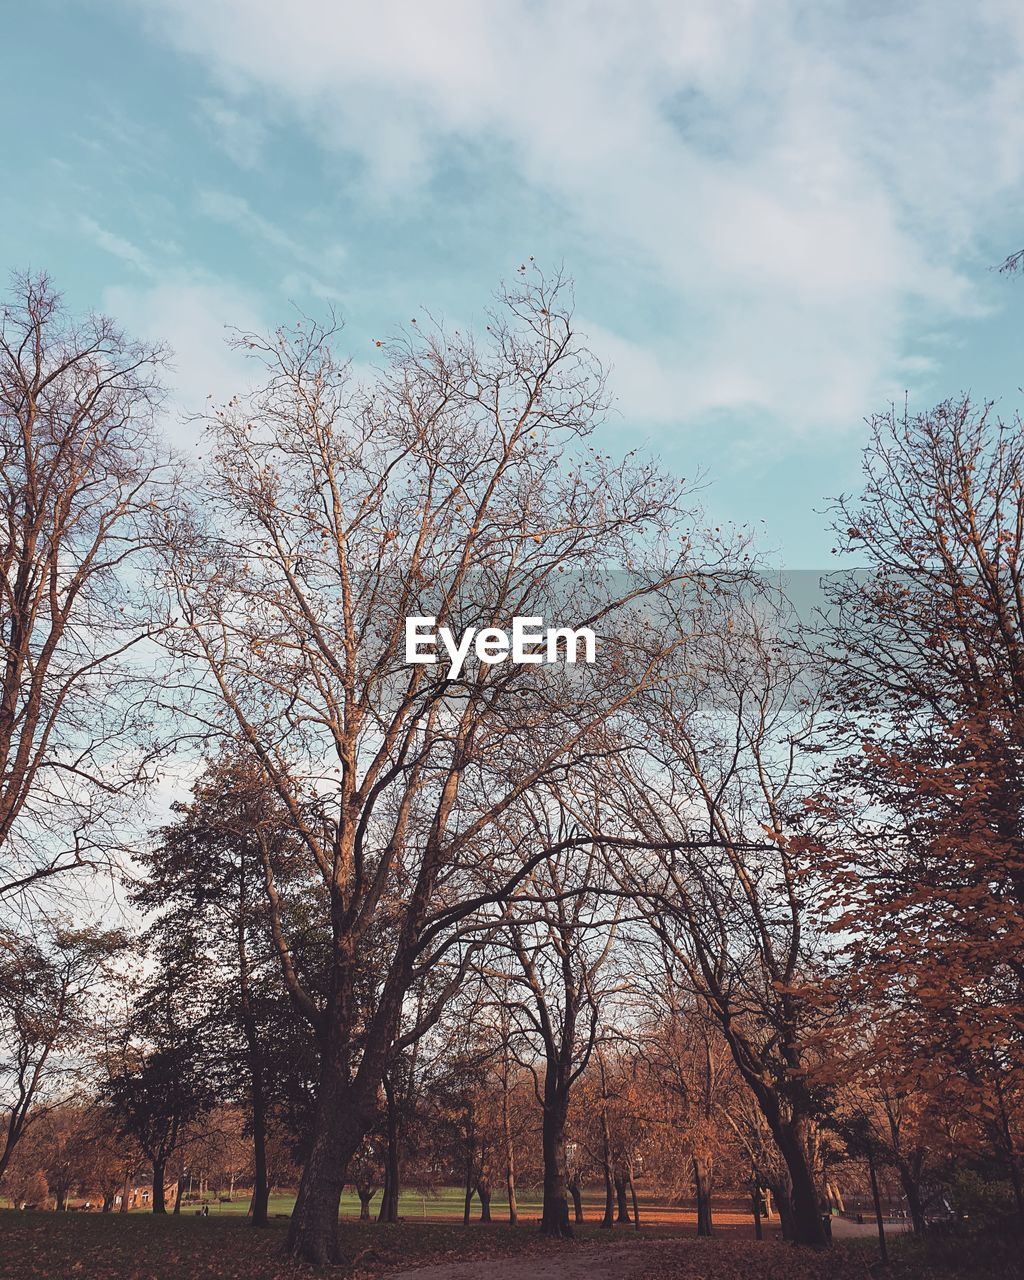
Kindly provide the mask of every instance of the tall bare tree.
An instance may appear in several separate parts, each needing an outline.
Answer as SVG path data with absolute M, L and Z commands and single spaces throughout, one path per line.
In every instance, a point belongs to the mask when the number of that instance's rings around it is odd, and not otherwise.
M 305 862 L 322 887 L 316 909 L 330 936 L 330 963 L 322 998 L 303 978 L 290 945 L 286 882 L 269 854 L 264 869 L 273 935 L 291 997 L 315 1029 L 322 1049 L 317 1114 L 288 1239 L 293 1254 L 321 1264 L 338 1256 L 337 1211 L 347 1165 L 372 1120 L 386 1064 L 436 1019 L 515 884 L 552 850 L 492 836 L 538 782 L 558 776 L 590 752 L 595 729 L 622 708 L 649 677 L 657 657 L 625 654 L 613 620 L 615 606 L 686 574 L 698 561 L 678 485 L 632 459 L 615 465 L 586 442 L 604 404 L 601 372 L 575 336 L 565 284 L 525 269 L 490 320 L 486 341 L 424 325 L 383 349 L 388 365 L 370 388 L 356 387 L 335 350 L 335 331 L 304 321 L 267 339 L 239 339 L 266 370 L 262 389 L 216 414 L 204 515 L 167 523 L 168 569 L 181 613 L 173 644 L 196 686 L 195 712 L 213 732 L 227 724 L 248 743 L 287 812 Z M 594 666 L 496 662 L 471 654 L 461 669 L 405 662 L 406 619 L 425 615 L 452 629 L 506 627 L 516 615 L 597 628 L 603 659 Z M 608 570 L 615 564 L 634 567 L 628 583 Z M 427 983 L 429 1000 L 409 1001 Z
M 46 276 L 14 279 L 11 299 L 0 311 L 0 682 L 0 904 L 21 903 L 70 869 L 93 864 L 109 852 L 122 804 L 146 778 L 152 749 L 147 697 L 153 682 L 139 651 L 158 626 L 145 575 L 149 514 L 169 476 L 162 470 L 154 433 L 162 350 L 129 339 L 103 316 L 73 321 Z

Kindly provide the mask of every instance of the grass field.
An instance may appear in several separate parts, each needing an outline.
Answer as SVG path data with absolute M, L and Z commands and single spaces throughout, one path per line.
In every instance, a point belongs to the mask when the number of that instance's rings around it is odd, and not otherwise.
M 463 1221 L 463 1192 L 456 1188 L 442 1188 L 426 1194 L 405 1189 L 400 1195 L 399 1214 L 403 1219 L 438 1222 Z M 201 1201 L 182 1201 L 181 1216 L 196 1216 L 204 1203 L 209 1207 L 209 1216 L 247 1216 L 250 1195 L 239 1191 L 229 1202 L 223 1202 L 216 1192 L 212 1192 Z M 520 1216 L 527 1219 L 540 1216 L 541 1198 L 539 1190 L 526 1190 L 517 1198 Z M 271 1215 L 290 1216 L 295 1198 L 293 1191 L 270 1196 L 269 1211 Z M 341 1219 L 359 1219 L 360 1201 L 354 1191 L 346 1189 L 342 1197 L 340 1213 Z M 507 1200 L 496 1196 L 491 1201 L 492 1216 L 496 1219 L 507 1219 Z M 594 1195 L 584 1195 L 587 1217 L 599 1216 L 604 1207 Z M 137 1205 L 130 1210 L 130 1214 L 152 1216 L 150 1206 Z M 380 1203 L 379 1190 L 371 1203 L 371 1212 L 375 1217 Z M 12 1209 L 11 1202 L 0 1196 L 0 1209 Z M 479 1201 L 474 1199 L 472 1213 L 474 1218 L 479 1216 Z M 173 1207 L 173 1200 L 168 1200 L 168 1214 Z M 641 1199 L 641 1214 L 645 1204 Z
M 400 1194 L 399 1216 L 406 1221 L 442 1222 L 463 1221 L 464 1193 L 461 1189 L 449 1187 L 426 1193 L 407 1189 Z M 685 1226 L 694 1218 L 691 1210 L 667 1205 L 653 1197 L 639 1195 L 641 1220 L 667 1225 L 677 1222 Z M 517 1195 L 519 1217 L 527 1221 L 540 1218 L 542 1201 L 540 1188 L 526 1188 Z M 210 1215 L 246 1215 L 248 1208 L 248 1196 L 240 1194 L 229 1203 L 220 1203 L 216 1195 L 212 1193 L 208 1198 Z M 604 1209 L 603 1194 L 595 1190 L 583 1193 L 584 1214 L 588 1221 L 599 1219 Z M 347 1188 L 341 1200 L 341 1218 L 358 1219 L 360 1208 L 358 1196 Z M 290 1193 L 270 1197 L 270 1215 L 291 1214 L 295 1196 Z M 494 1195 L 491 1202 L 491 1214 L 495 1221 L 507 1220 L 508 1209 L 506 1197 Z M 479 1218 L 480 1201 L 474 1197 L 471 1209 L 472 1218 Z M 197 1204 L 183 1203 L 182 1214 L 194 1214 Z M 371 1212 L 375 1217 L 380 1202 L 379 1191 L 371 1202 Z M 751 1222 L 749 1216 L 729 1214 L 729 1218 L 737 1216 Z M 149 1212 L 138 1208 L 131 1212 Z
M 400 1193 L 399 1214 L 404 1219 L 427 1221 L 461 1221 L 463 1214 L 463 1193 L 455 1188 L 442 1188 L 428 1194 L 407 1190 Z M 209 1197 L 209 1215 L 234 1214 L 246 1215 L 249 1203 L 248 1196 L 239 1195 L 230 1203 L 220 1203 L 214 1194 Z M 360 1208 L 358 1196 L 349 1188 L 342 1195 L 341 1212 L 342 1219 L 358 1219 Z M 519 1201 L 520 1214 L 526 1216 L 539 1215 L 541 1202 L 539 1192 L 526 1191 Z M 271 1214 L 290 1214 L 294 1203 L 294 1194 L 271 1195 L 269 1209 Z M 493 1217 L 507 1217 L 507 1201 L 494 1196 L 490 1204 Z M 372 1201 L 371 1212 L 375 1215 L 379 1207 L 380 1197 L 379 1191 Z M 193 1213 L 196 1208 L 194 1204 L 182 1203 L 182 1213 Z M 479 1201 L 474 1199 L 473 1216 L 479 1215 Z

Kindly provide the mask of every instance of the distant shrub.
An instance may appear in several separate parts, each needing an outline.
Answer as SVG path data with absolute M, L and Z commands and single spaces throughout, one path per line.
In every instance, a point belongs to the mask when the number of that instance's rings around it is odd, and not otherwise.
M 956 1218 L 950 1225 L 955 1231 L 970 1234 L 978 1232 L 1002 1234 L 1012 1230 L 1015 1212 L 1010 1181 L 983 1177 L 978 1171 L 969 1169 L 956 1172 L 949 1184 L 947 1197 Z

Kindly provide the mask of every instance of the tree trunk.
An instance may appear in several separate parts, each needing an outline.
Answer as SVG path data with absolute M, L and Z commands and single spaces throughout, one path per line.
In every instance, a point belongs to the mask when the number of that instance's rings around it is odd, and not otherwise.
M 252 1008 L 249 979 L 249 965 L 244 920 L 243 916 L 239 922 L 238 943 L 240 983 L 243 1031 L 245 1035 L 250 1078 L 250 1093 L 252 1107 L 254 1182 L 249 1212 L 254 1227 L 263 1228 L 269 1225 L 268 1209 L 269 1195 L 266 1150 L 266 1106 L 263 1052 L 256 1020 Z M 232 1194 L 234 1177 L 232 1173 Z
M 827 1240 L 819 1209 L 818 1196 L 803 1137 L 801 1123 L 798 1119 L 779 1126 L 774 1136 L 785 1161 L 791 1184 L 790 1200 L 792 1239 L 794 1243 L 808 1245 L 822 1249 L 827 1247 Z
M 774 1189 L 774 1193 L 776 1208 L 779 1218 L 780 1231 L 783 1240 L 792 1242 L 794 1237 L 793 1224 L 792 1203 L 788 1188 L 777 1184 Z
M 152 1213 L 157 1214 L 166 1214 L 164 1179 L 165 1161 L 153 1160 L 152 1165 Z
M 616 1219 L 616 1195 L 612 1175 L 612 1134 L 608 1127 L 608 1096 L 604 1086 L 604 1064 L 600 1061 L 600 1144 L 600 1160 L 604 1177 L 604 1216 L 599 1224 L 611 1229 Z
M 919 1182 L 913 1175 L 906 1162 L 901 1160 L 897 1166 L 902 1188 L 907 1201 L 911 1219 L 913 1234 L 923 1234 L 926 1226 Z
M 614 1224 L 615 1198 L 612 1172 L 610 1162 L 606 1157 L 603 1161 L 603 1173 L 605 1185 L 605 1204 L 604 1213 L 600 1224 L 601 1228 L 612 1228 Z
M 67 1192 L 66 1187 L 58 1186 L 55 1197 L 55 1212 L 66 1212 Z
M 692 1161 L 697 1214 L 697 1236 L 702 1237 L 710 1237 L 713 1233 L 711 1194 L 711 1167 L 700 1157 L 694 1154 Z
M 385 1155 L 385 1172 L 381 1203 L 378 1214 L 378 1222 L 397 1223 L 398 1217 L 400 1186 L 400 1152 L 398 1107 L 392 1082 L 389 1075 L 385 1074 L 382 1081 L 385 1094 L 386 1104 L 387 1145 Z
M 638 1201 L 633 1174 L 633 1169 L 631 1161 L 627 1166 L 627 1182 L 632 1205 L 634 1229 L 639 1232 L 641 1226 Z
M 809 1124 L 806 1113 L 806 1100 L 803 1111 L 796 1107 L 788 1120 L 784 1118 L 782 1096 L 776 1088 L 766 1084 L 764 1077 L 751 1067 L 752 1046 L 736 1033 L 734 1024 L 723 1022 L 722 1026 L 734 1060 L 741 1074 L 751 1089 L 785 1163 L 790 1185 L 788 1191 L 788 1229 L 780 1208 L 784 1237 L 797 1244 L 804 1244 L 823 1249 L 829 1245 L 819 1208 L 817 1189 L 812 1169 L 807 1140 Z M 783 1046 L 790 1066 L 795 1069 L 799 1064 L 799 1052 L 795 1045 L 788 1043 Z
M 620 1224 L 630 1224 L 631 1220 L 626 1195 L 626 1180 L 624 1174 L 616 1174 L 614 1181 L 617 1205 L 616 1221 Z
M 381 1202 L 378 1210 L 377 1221 L 382 1222 L 388 1221 L 388 1216 L 390 1201 L 389 1189 L 390 1185 L 390 1163 L 385 1152 L 383 1164 L 384 1168 Z
M 288 1232 L 287 1249 L 291 1256 L 319 1267 L 339 1261 L 338 1236 L 338 1214 L 349 1163 L 358 1149 L 371 1122 L 375 1100 L 365 1085 L 361 1092 L 347 1083 L 347 1069 L 342 1057 L 343 1047 L 336 1042 L 327 1044 L 323 1055 L 318 1101 L 312 1129 L 313 1140 L 302 1174 Z
M 110 1213 L 113 1206 L 115 1194 L 113 1191 L 107 1190 L 104 1195 L 101 1212 L 104 1213 Z
M 512 1137 L 507 1069 L 503 1077 L 502 1104 L 502 1121 L 505 1152 L 506 1184 L 508 1204 L 509 1224 L 515 1227 L 518 1223 L 518 1211 L 516 1197 L 516 1168 L 514 1143 Z
M 506 1178 L 509 1222 L 510 1226 L 518 1226 L 518 1212 L 516 1196 L 516 1176 L 514 1158 L 514 1154 L 510 1149 L 506 1171 Z
M 558 1065 L 549 1060 L 546 1072 L 542 1121 L 543 1171 L 543 1209 L 540 1229 L 542 1234 L 570 1238 L 574 1235 L 569 1219 L 567 1162 L 565 1148 L 565 1128 L 568 1105 L 568 1090 L 557 1081 Z
M 472 1163 L 471 1158 L 467 1157 L 464 1191 L 464 1206 L 463 1225 L 467 1227 L 470 1222 L 473 1191 Z
M 184 1186 L 184 1174 L 182 1169 L 179 1173 L 176 1186 L 173 1213 L 176 1216 L 180 1216 L 180 1212 Z
M 880 1198 L 874 1161 L 873 1157 L 869 1148 L 868 1154 L 869 1176 L 876 1218 L 879 1241 L 880 1257 L 883 1265 L 887 1267 L 889 1260 Z
M 569 1190 L 572 1198 L 574 1211 L 574 1220 L 575 1224 L 579 1225 L 584 1223 L 584 1218 L 582 1204 L 580 1179 L 578 1173 L 569 1183 Z
M 255 1068 L 252 1082 L 254 1182 L 250 1211 L 253 1227 L 262 1228 L 269 1226 L 269 1199 L 270 1191 L 266 1152 L 266 1110 L 261 1070 Z
M 370 1205 L 374 1192 L 373 1188 L 357 1187 L 357 1191 L 360 1201 L 360 1221 L 370 1221 Z
M 476 1189 L 480 1202 L 480 1221 L 490 1223 L 492 1219 L 490 1207 L 491 1201 L 491 1191 L 489 1183 L 482 1179 L 477 1182 Z
M 330 996 L 322 1016 L 320 1068 L 310 1150 L 304 1165 L 289 1226 L 286 1249 L 292 1258 L 323 1267 L 340 1261 L 338 1229 L 340 1202 L 349 1164 L 363 1140 L 376 1112 L 377 1096 L 393 1034 L 389 1026 L 377 1024 L 365 1036 L 358 1070 L 352 1078 L 352 1036 L 356 1020 L 352 955 L 340 946 L 336 936 Z

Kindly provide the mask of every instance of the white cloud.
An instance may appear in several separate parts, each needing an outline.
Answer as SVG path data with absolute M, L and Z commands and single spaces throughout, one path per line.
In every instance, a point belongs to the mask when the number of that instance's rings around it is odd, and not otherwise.
M 298 119 L 324 149 L 358 156 L 375 197 L 437 199 L 425 186 L 455 144 L 482 166 L 504 164 L 494 187 L 521 182 L 549 194 L 567 213 L 579 242 L 604 253 L 669 300 L 656 343 L 603 313 L 605 350 L 621 368 L 633 410 L 661 419 L 743 404 L 803 427 L 855 422 L 907 364 L 916 326 L 979 313 L 985 236 L 1008 233 L 1002 211 L 1022 185 L 1020 106 L 1024 24 L 1014 6 L 941 4 L 831 7 L 795 0 L 658 0 L 492 4 L 469 0 L 351 6 L 324 0 L 150 0 L 150 11 L 163 37 L 207 65 L 226 101 L 244 98 Z M 295 241 L 228 196 L 208 208 L 297 258 Z
M 78 220 L 78 229 L 98 247 L 147 276 L 154 274 L 154 268 L 148 254 L 134 243 L 102 226 L 92 218 L 82 214 Z
M 263 241 L 273 249 L 301 261 L 318 261 L 318 256 L 311 249 L 268 219 L 257 213 L 244 198 L 219 190 L 205 190 L 200 192 L 198 201 L 200 213 L 231 226 L 252 237 Z
M 346 301 L 346 296 L 342 291 L 326 283 L 317 277 L 300 271 L 286 273 L 280 283 L 280 291 L 290 297 L 306 294 L 322 302 L 340 305 Z
M 199 212 L 208 217 L 231 226 L 268 249 L 278 258 L 283 257 L 301 265 L 305 270 L 287 274 L 282 285 L 288 291 L 303 287 L 314 297 L 331 300 L 340 299 L 340 293 L 326 280 L 322 279 L 322 273 L 333 279 L 343 266 L 347 255 L 344 246 L 336 242 L 326 245 L 314 245 L 288 232 L 253 209 L 244 198 L 220 190 L 204 190 L 199 193 Z
M 127 331 L 150 340 L 167 342 L 172 350 L 171 367 L 164 379 L 172 397 L 166 417 L 166 429 L 171 442 L 181 449 L 194 449 L 203 428 L 191 418 L 253 385 L 254 370 L 243 354 L 228 346 L 229 326 L 258 333 L 268 328 L 257 303 L 248 293 L 220 280 L 169 275 L 145 287 L 111 286 L 103 294 L 104 309 L 117 316 Z

